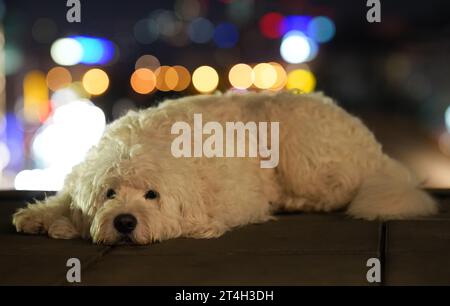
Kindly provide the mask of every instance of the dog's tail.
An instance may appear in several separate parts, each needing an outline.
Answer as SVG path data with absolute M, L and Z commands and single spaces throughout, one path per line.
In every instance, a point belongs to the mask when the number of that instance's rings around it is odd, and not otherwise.
M 355 197 L 348 207 L 347 213 L 353 217 L 371 220 L 379 219 L 383 220 L 398 219 L 404 219 L 431 215 L 437 213 L 438 207 L 435 201 L 424 191 L 419 188 L 419 184 L 416 179 L 412 177 L 408 170 L 397 162 L 386 156 L 383 166 L 373 174 L 363 179 L 362 183 Z

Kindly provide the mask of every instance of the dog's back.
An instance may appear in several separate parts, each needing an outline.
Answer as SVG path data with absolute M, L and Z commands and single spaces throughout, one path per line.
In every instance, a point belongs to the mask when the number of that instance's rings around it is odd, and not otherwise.
M 437 206 L 427 194 L 418 188 L 418 183 L 407 169 L 386 155 L 372 133 L 358 118 L 351 115 L 340 107 L 331 99 L 320 93 L 308 94 L 283 93 L 251 93 L 241 94 L 227 93 L 222 95 L 200 96 L 164 103 L 160 108 L 178 108 L 187 116 L 200 111 L 206 120 L 212 120 L 224 122 L 230 120 L 246 122 L 279 122 L 280 131 L 279 138 L 280 159 L 277 169 L 278 178 L 285 194 L 279 208 L 288 210 L 329 211 L 348 206 L 348 213 L 355 217 L 369 219 L 399 219 L 432 214 L 437 211 Z

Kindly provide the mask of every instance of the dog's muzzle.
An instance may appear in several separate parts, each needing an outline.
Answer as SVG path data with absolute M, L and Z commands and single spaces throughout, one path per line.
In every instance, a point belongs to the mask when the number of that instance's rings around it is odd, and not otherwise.
M 114 226 L 117 231 L 122 234 L 130 234 L 135 229 L 137 224 L 137 220 L 133 215 L 129 214 L 120 214 L 114 218 Z

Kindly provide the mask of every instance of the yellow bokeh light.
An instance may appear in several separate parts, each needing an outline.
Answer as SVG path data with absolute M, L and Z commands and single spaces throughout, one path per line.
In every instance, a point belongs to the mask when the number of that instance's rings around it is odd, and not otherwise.
M 268 89 L 270 88 L 276 83 L 277 79 L 277 72 L 275 68 L 270 64 L 266 63 L 260 63 L 253 68 L 254 76 L 254 84 L 257 88 L 264 89 Z
M 271 86 L 270 90 L 277 91 L 281 90 L 282 89 L 286 86 L 287 80 L 287 75 L 285 69 L 279 64 L 275 62 L 270 62 L 272 63 L 268 63 L 275 69 L 276 73 L 276 79 L 275 83 Z
M 102 70 L 97 68 L 93 68 L 95 69 L 88 70 L 84 75 L 82 79 L 82 83 L 85 90 L 89 93 L 93 95 L 100 95 L 104 93 L 108 88 L 109 84 L 109 79 L 107 73 Z
M 56 90 L 69 86 L 72 81 L 72 77 L 70 72 L 66 68 L 60 67 L 53 67 L 47 74 L 46 81 L 49 89 L 53 91 L 58 91 Z
M 206 93 L 214 91 L 218 87 L 219 78 L 218 74 L 215 69 L 209 66 L 199 66 L 193 73 L 192 77 L 192 81 L 194 86 L 199 92 Z
M 238 89 L 246 89 L 250 87 L 253 83 L 254 81 L 254 74 L 253 70 L 249 65 L 243 64 L 241 63 L 234 66 L 230 69 L 228 77 L 229 77 L 230 84 L 234 87 Z
M 151 92 L 155 89 L 156 83 L 156 77 L 154 73 L 149 69 L 144 68 L 140 68 L 135 71 L 132 75 L 130 81 L 132 87 L 134 91 L 140 94 L 147 94 Z
M 191 76 L 189 72 L 185 67 L 181 66 L 173 66 L 173 68 L 176 72 L 178 76 L 178 83 L 173 89 L 173 90 L 178 91 L 182 91 L 186 89 L 189 85 L 191 81 Z
M 26 120 L 30 122 L 44 121 L 48 115 L 50 111 L 50 107 L 49 100 L 48 91 L 45 74 L 43 72 L 35 70 L 28 72 L 25 76 L 23 84 L 24 98 L 24 115 Z
M 301 69 L 297 69 L 290 72 L 289 73 L 287 77 L 287 83 L 286 85 L 287 89 L 297 89 L 304 93 L 308 93 L 312 92 L 315 88 L 316 83 L 316 79 L 312 72 L 307 70 Z

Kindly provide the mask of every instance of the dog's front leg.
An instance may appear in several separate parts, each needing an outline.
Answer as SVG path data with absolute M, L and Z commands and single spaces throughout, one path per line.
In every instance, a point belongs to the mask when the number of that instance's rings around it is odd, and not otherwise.
M 30 234 L 43 234 L 48 233 L 49 237 L 60 239 L 71 239 L 79 236 L 78 232 L 70 220 L 70 208 L 71 198 L 68 193 L 61 192 L 54 196 L 50 197 L 43 201 L 38 202 L 34 204 L 30 204 L 25 208 L 19 209 L 13 216 L 13 223 L 15 226 L 17 231 Z

